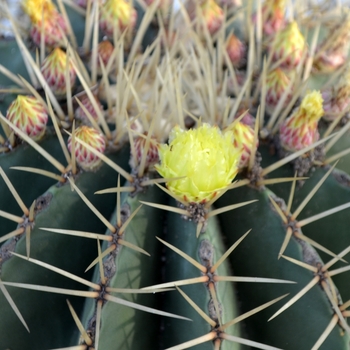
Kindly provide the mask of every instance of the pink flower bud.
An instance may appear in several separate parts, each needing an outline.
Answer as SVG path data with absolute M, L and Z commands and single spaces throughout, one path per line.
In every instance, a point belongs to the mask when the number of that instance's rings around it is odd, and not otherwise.
M 159 162 L 159 145 L 155 138 L 156 137 L 151 137 L 150 140 L 149 146 L 146 157 L 145 168 L 147 169 L 152 166 Z M 137 168 L 141 163 L 144 152 L 145 152 L 146 138 L 141 136 L 139 136 L 134 139 L 134 146 L 136 154 L 136 164 L 135 164 L 133 155 L 131 158 L 130 164 L 133 169 Z M 147 133 L 144 134 L 147 135 Z
M 350 67 L 348 69 L 335 87 L 330 90 L 325 91 L 321 94 L 324 100 L 323 106 L 325 114 L 324 114 L 323 118 L 328 121 L 332 121 L 336 119 L 340 114 L 344 114 L 350 105 Z
M 325 73 L 331 73 L 343 65 L 347 61 L 350 43 L 350 20 L 346 21 L 336 25 L 335 27 L 331 29 L 329 34 L 316 50 L 315 58 L 313 62 L 313 67 L 316 72 Z M 324 50 L 324 46 L 326 49 Z
M 81 97 L 77 97 L 78 99 L 81 103 L 86 109 L 95 121 L 98 121 L 98 115 L 94 107 L 89 98 L 85 93 Z M 90 125 L 90 122 L 85 112 L 81 106 L 80 105 L 76 108 L 75 113 L 75 118 L 82 121 L 85 125 Z M 93 95 L 93 96 L 100 111 L 103 111 L 103 107 L 96 95 Z
M 238 37 L 233 34 L 230 34 L 227 40 L 226 45 L 226 50 L 233 66 L 239 68 L 245 61 L 246 53 L 247 49 L 245 44 L 240 41 Z
M 101 153 L 104 153 L 106 145 L 105 141 L 104 136 L 95 129 L 91 127 L 87 126 L 80 126 L 75 131 L 75 138 L 79 139 L 83 141 L 93 148 Z M 83 170 L 88 171 L 92 171 L 96 169 L 101 163 L 101 159 L 96 155 L 81 144 L 75 139 L 74 147 L 75 145 L 75 154 L 76 160 L 78 164 Z M 68 142 L 68 148 L 71 153 L 72 150 L 72 137 L 69 137 Z

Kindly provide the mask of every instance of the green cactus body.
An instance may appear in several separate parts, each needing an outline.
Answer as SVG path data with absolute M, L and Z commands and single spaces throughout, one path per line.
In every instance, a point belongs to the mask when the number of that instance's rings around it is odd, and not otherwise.
M 165 270 L 167 282 L 178 281 L 202 276 L 208 279 L 210 269 L 225 252 L 225 248 L 223 243 L 218 221 L 216 217 L 210 218 L 207 223 L 205 232 L 200 234 L 199 238 L 196 237 L 196 223 L 186 220 L 176 213 L 169 213 L 167 219 L 167 228 L 166 241 L 194 259 L 209 271 L 206 274 L 172 250 L 166 247 Z M 179 288 L 200 307 L 216 324 L 229 322 L 239 314 L 237 305 L 233 282 L 214 282 L 210 280 L 206 282 L 195 283 L 182 286 L 179 282 Z M 216 329 L 199 315 L 197 311 L 193 309 L 179 292 L 168 292 L 163 299 L 167 311 L 181 313 L 193 321 L 189 324 L 180 320 L 168 319 L 164 320 L 164 348 L 184 343 L 192 339 L 203 336 Z M 219 276 L 231 276 L 232 272 L 227 259 L 214 273 Z M 211 294 L 210 287 L 215 290 L 220 309 L 222 314 L 218 317 Z M 221 349 L 241 349 L 239 344 L 223 341 Z M 230 335 L 240 336 L 239 324 L 226 330 Z M 214 349 L 213 342 L 207 342 L 194 347 L 194 349 Z M 227 303 L 231 307 L 226 307 Z
M 31 147 L 27 145 L 22 145 L 16 147 L 13 151 L 0 155 L 0 165 L 10 178 L 11 182 L 19 194 L 26 205 L 30 205 L 33 200 L 47 190 L 47 188 L 54 184 L 55 180 L 35 174 L 9 169 L 15 166 L 24 166 L 42 169 L 55 172 L 55 168 L 49 163 L 36 151 Z M 23 215 L 17 203 L 6 185 L 4 181 L 0 181 L 0 189 L 2 200 L 0 205 L 0 209 L 15 215 Z M 57 139 L 54 135 L 48 135 L 45 139 L 40 142 L 40 146 L 47 151 L 60 162 L 64 162 L 64 156 Z M 16 228 L 16 223 L 0 217 L 1 235 L 8 233 Z
M 349 185 L 346 180 L 346 174 L 338 170 L 334 170 L 325 181 L 310 203 L 300 215 L 300 221 L 339 206 L 345 206 L 344 210 L 333 214 L 330 216 L 310 223 L 302 227 L 303 234 L 325 247 L 334 253 L 339 254 L 342 250 L 350 245 L 350 236 L 345 232 L 348 232 L 347 219 L 349 213 L 346 209 L 350 201 L 350 192 Z M 304 186 L 297 191 L 294 197 L 293 206 L 295 207 L 304 199 L 307 194 L 325 174 L 327 169 L 316 169 L 310 180 L 306 182 Z M 344 276 L 339 275 L 334 277 L 334 282 L 339 290 L 344 302 L 350 299 L 350 280 Z M 329 261 L 332 257 L 321 251 L 318 252 L 324 262 Z M 340 261 L 332 266 L 332 270 L 349 265 L 347 263 Z
M 91 274 L 84 274 L 84 266 L 88 265 L 95 255 L 96 246 L 94 241 L 82 238 L 45 231 L 40 228 L 65 228 L 99 232 L 103 227 L 102 223 L 96 218 L 85 220 L 91 215 L 89 209 L 81 200 L 76 192 L 72 192 L 70 185 L 67 183 L 63 185 L 53 186 L 37 199 L 37 211 L 30 239 L 30 257 L 39 260 L 75 274 L 83 278 L 90 278 Z M 18 336 L 14 338 L 12 332 L 4 332 L 0 340 L 0 348 L 26 348 L 45 349 L 57 346 L 65 346 L 72 333 L 77 331 L 68 309 L 63 308 L 67 296 L 59 294 L 52 294 L 18 288 L 8 287 L 9 292 L 29 326 L 30 333 L 22 326 L 2 293 L 0 297 L 3 312 L 0 329 L 18 329 Z M 8 282 L 44 285 L 60 288 L 83 290 L 88 288 L 77 282 L 17 257 L 12 257 L 3 262 L 1 268 L 1 279 L 4 283 Z M 97 173 L 81 173 L 75 180 L 76 184 L 102 213 L 107 216 L 111 214 L 111 209 L 114 200 L 111 196 L 108 199 L 92 195 L 91 188 L 97 190 L 109 182 L 111 186 L 115 183 L 113 179 L 114 170 L 104 164 Z M 27 257 L 26 238 L 24 234 L 15 246 L 15 253 Z M 7 257 L 6 248 L 14 242 L 9 241 L 1 247 L 1 261 Z M 76 307 L 81 309 L 84 299 L 74 297 Z M 123 150 L 118 158 L 127 160 L 128 150 Z M 50 337 L 43 331 L 43 327 L 47 327 Z M 62 252 L 57 256 L 56 251 Z M 123 164 L 127 168 L 127 161 Z
M 312 273 L 281 258 L 275 263 L 286 234 L 286 228 L 270 202 L 269 196 L 276 196 L 267 189 L 257 190 L 246 188 L 238 188 L 224 195 L 219 201 L 220 206 L 232 203 L 232 197 L 236 201 L 247 200 L 254 198 L 259 200 L 244 209 L 240 208 L 230 213 L 225 213 L 220 216 L 224 228 L 229 228 L 229 223 L 234 222 L 237 230 L 250 226 L 252 231 L 231 256 L 231 261 L 237 274 L 241 275 L 272 276 L 282 279 L 296 281 L 295 285 L 283 285 L 255 284 L 253 286 L 242 283 L 237 285 L 239 299 L 245 299 L 245 311 L 265 302 L 265 298 L 272 299 L 283 293 L 290 293 L 288 297 L 290 299 L 312 280 L 314 276 Z M 319 286 L 316 285 L 291 307 L 269 322 L 266 321 L 283 305 L 283 301 L 247 320 L 247 332 L 259 341 L 285 349 L 292 349 L 299 347 L 310 349 L 316 342 L 332 318 L 332 308 L 325 294 Z M 305 242 L 291 239 L 283 255 L 302 261 L 309 259 L 308 263 L 322 262 L 315 250 Z M 348 338 L 339 327 L 336 327 L 326 341 L 324 348 L 332 348 L 347 349 Z M 240 235 L 235 230 L 231 230 L 225 234 L 229 244 L 235 241 Z M 307 312 L 310 308 L 318 312 Z M 247 259 L 247 251 L 249 251 L 249 259 Z M 241 264 L 242 259 L 245 263 Z
M 133 294 L 132 291 L 123 293 L 108 292 L 108 288 L 131 289 L 137 290 L 144 286 L 157 283 L 160 279 L 160 273 L 159 266 L 161 262 L 159 254 L 159 244 L 155 239 L 155 232 L 161 232 L 163 223 L 163 213 L 145 205 L 140 207 L 140 200 L 163 203 L 166 195 L 155 186 L 147 186 L 138 193 L 123 193 L 119 209 L 122 224 L 137 210 L 137 214 L 130 222 L 123 233 L 119 237 L 118 229 L 114 234 L 107 230 L 107 235 L 113 236 L 113 243 L 116 247 L 103 261 L 107 288 L 106 293 L 116 298 L 120 298 L 126 301 L 154 308 L 160 307 L 158 299 L 154 294 Z M 103 305 L 101 315 L 99 349 L 110 349 L 114 347 L 120 349 L 139 348 L 143 347 L 152 348 L 157 344 L 159 336 L 158 332 L 160 325 L 160 316 L 147 313 L 129 306 L 119 304 L 112 300 L 107 300 Z M 96 301 L 87 299 L 86 311 L 83 317 L 83 321 L 89 330 L 96 314 Z M 118 238 L 143 249 L 149 256 L 137 251 L 118 242 Z M 94 275 L 94 279 L 97 283 L 101 283 L 100 268 L 96 265 Z M 118 227 L 117 222 L 117 215 L 115 211 L 110 221 L 114 227 Z M 106 244 L 102 244 L 102 251 L 108 248 Z M 128 181 L 125 186 L 133 186 Z M 95 333 L 97 326 L 93 326 Z
M 77 73 L 76 85 L 62 94 L 59 102 L 42 78 L 39 67 L 54 48 L 37 41 L 41 36 L 37 29 L 35 43 L 29 38 L 33 28 L 18 20 L 12 20 L 13 38 L 6 39 L 0 34 L 0 237 L 0 350 L 130 350 L 149 349 L 246 350 L 251 349 L 350 350 L 350 339 L 349 218 L 350 201 L 349 116 L 347 82 L 349 60 L 341 67 L 333 60 L 349 46 L 347 13 L 324 3 L 322 10 L 308 3 L 299 11 L 299 1 L 288 18 L 285 1 L 259 0 L 240 5 L 236 0 L 187 0 L 179 10 L 175 6 L 165 21 L 156 10 L 161 1 L 147 6 L 141 1 L 124 1 L 137 21 L 127 34 L 108 32 L 110 43 L 108 57 L 98 57 L 98 44 L 104 39 L 99 24 L 100 9 L 98 1 L 51 1 L 27 0 L 21 4 L 28 16 L 53 15 L 67 22 L 58 34 L 47 20 L 47 31 L 65 36 L 60 48 Z M 57 161 L 56 166 L 32 147 L 34 141 L 24 137 L 4 115 L 14 98 L 31 94 L 42 98 L 51 118 L 38 144 Z M 277 98 L 270 105 L 267 78 L 275 68 L 289 76 Z M 240 56 L 240 64 L 234 68 L 224 48 L 230 35 L 237 36 L 247 50 L 231 53 Z M 339 94 L 339 114 L 320 120 L 335 89 Z M 23 119 L 28 130 L 35 130 L 36 112 L 21 117 L 14 109 L 14 120 Z M 83 96 L 85 100 L 84 118 L 73 120 Z M 288 32 L 287 43 L 279 34 L 292 25 L 296 30 Z M 212 9 L 220 12 L 220 21 L 209 23 L 213 17 Z M 68 146 L 66 151 L 59 141 L 58 128 Z M 70 71 L 61 69 L 61 80 L 67 78 Z M 299 51 L 292 61 L 284 54 Z M 237 131 L 245 123 L 250 133 Z M 117 172 L 127 181 L 120 184 Z M 209 10 L 200 16 L 201 7 Z M 26 167 L 26 172 L 11 168 Z M 110 0 L 111 6 L 122 0 Z M 79 140 L 79 130 L 86 130 Z M 310 194 L 309 203 L 301 207 Z M 335 168 L 329 168 L 340 158 Z

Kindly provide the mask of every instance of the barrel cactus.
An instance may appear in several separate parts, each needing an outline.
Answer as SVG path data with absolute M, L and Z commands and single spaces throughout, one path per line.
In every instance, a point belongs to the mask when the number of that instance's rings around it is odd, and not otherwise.
M 287 1 L 187 0 L 183 1 L 101 0 L 77 1 L 25 0 L 21 2 L 22 14 L 13 15 L 5 1 L 1 6 L 3 17 L 10 25 L 10 34 L 0 37 L 0 311 L 0 349 L 72 349 L 76 350 L 173 349 L 330 349 L 345 350 L 350 348 L 350 287 L 349 268 L 350 236 L 348 230 L 350 199 L 349 117 L 350 79 L 348 12 L 344 5 L 309 1 Z

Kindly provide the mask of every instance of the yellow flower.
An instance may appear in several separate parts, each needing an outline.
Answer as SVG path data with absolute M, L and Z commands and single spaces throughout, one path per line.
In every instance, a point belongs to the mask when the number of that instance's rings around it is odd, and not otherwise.
M 185 131 L 175 126 L 170 135 L 169 145 L 161 145 L 159 153 L 161 164 L 156 166 L 157 171 L 165 178 L 184 177 L 181 179 L 167 182 L 168 189 L 176 195 L 188 202 L 204 203 L 214 197 L 216 193 L 229 185 L 237 174 L 239 161 L 242 153 L 233 146 L 233 134 L 230 130 L 224 134 L 216 127 L 213 127 L 207 124 L 204 124 L 197 129 Z

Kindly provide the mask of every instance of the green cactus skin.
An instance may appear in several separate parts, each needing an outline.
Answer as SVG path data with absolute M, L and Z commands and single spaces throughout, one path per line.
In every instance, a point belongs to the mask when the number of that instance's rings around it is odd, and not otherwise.
M 0 165 L 4 171 L 10 178 L 11 182 L 21 197 L 24 203 L 28 206 L 32 205 L 33 198 L 39 197 L 48 188 L 55 183 L 55 180 L 35 174 L 9 169 L 12 167 L 18 165 L 44 169 L 53 172 L 57 170 L 36 151 L 28 145 L 23 144 L 16 147 L 13 151 L 6 153 L 0 155 Z M 0 181 L 0 191 L 2 199 L 0 205 L 0 209 L 15 215 L 23 215 L 23 214 L 4 181 Z M 54 135 L 48 135 L 40 142 L 40 146 L 47 151 L 60 162 L 64 162 L 64 156 L 57 139 Z M 16 223 L 10 221 L 1 217 L 0 222 L 1 231 L 0 236 L 9 232 L 16 228 Z
M 72 192 L 68 182 L 62 186 L 53 186 L 38 199 L 38 205 L 43 206 L 43 210 L 36 215 L 34 228 L 31 233 L 30 257 L 48 263 L 84 278 L 91 279 L 91 273 L 85 274 L 84 270 L 96 254 L 96 245 L 94 241 L 72 236 L 63 235 L 42 230 L 39 228 L 66 228 L 78 230 L 100 232 L 104 225 L 96 218 L 92 216 L 89 209 L 79 197 L 76 192 Z M 2 335 L 0 339 L 0 348 L 23 349 L 23 348 L 46 349 L 61 346 L 66 346 L 72 332 L 76 333 L 77 329 L 66 305 L 67 296 L 58 294 L 45 293 L 18 288 L 8 287 L 9 292 L 21 312 L 29 327 L 30 333 L 21 324 L 1 292 L 0 299 L 2 314 L 0 325 Z M 81 284 L 16 257 L 12 257 L 1 265 L 1 281 L 6 282 L 18 282 L 71 289 L 86 290 Z M 106 197 L 96 196 L 92 193 L 107 184 L 114 185 L 114 170 L 104 164 L 96 173 L 82 173 L 76 178 L 75 183 L 104 215 L 110 215 L 114 200 L 112 196 Z M 18 241 L 15 252 L 27 257 L 25 234 Z M 127 168 L 129 150 L 125 149 L 117 155 L 121 165 Z M 84 298 L 70 297 L 77 310 L 81 310 Z M 18 336 L 14 337 L 12 332 L 7 329 L 16 329 Z
M 0 40 L 0 61 L 3 66 L 12 72 L 15 72 L 21 76 L 25 79 L 28 79 L 28 73 L 16 41 L 12 39 L 13 40 Z M 6 112 L 6 105 L 11 103 L 11 102 L 15 97 L 14 93 L 6 96 L 4 101 L 1 101 L 0 106 L 0 110 L 5 116 Z M 0 80 L 0 84 L 4 86 L 10 86 L 14 84 L 9 78 L 2 74 L 1 73 Z
M 349 177 L 347 173 L 338 169 L 338 165 L 342 162 L 340 159 L 336 169 L 333 170 L 298 217 L 299 221 L 313 216 L 337 207 L 349 203 L 350 199 Z M 332 252 L 338 254 L 344 249 L 350 245 L 350 236 L 347 234 L 348 230 L 347 220 L 349 213 L 346 207 L 345 209 L 319 220 L 310 223 L 302 228 L 303 234 L 315 241 Z M 314 170 L 310 177 L 302 186 L 297 184 L 295 191 L 291 208 L 291 213 L 295 210 L 308 194 L 317 184 L 330 168 L 326 166 Z M 344 302 L 350 299 L 350 282 L 346 275 L 334 276 L 334 281 L 339 290 Z M 284 184 L 269 186 L 278 196 L 287 201 L 290 193 L 291 184 Z M 293 176 L 293 169 L 287 165 L 282 168 L 277 170 L 274 176 L 278 177 Z M 325 263 L 332 258 L 325 253 L 318 250 L 319 255 Z M 345 266 L 345 263 L 339 261 L 331 268 L 333 269 Z M 343 160 L 343 165 L 348 165 Z
M 140 206 L 140 201 L 147 201 L 159 203 L 165 203 L 166 197 L 165 193 L 155 186 L 147 186 L 141 192 L 128 194 L 124 192 L 121 199 L 121 207 L 116 209 L 121 211 L 121 219 L 123 223 L 137 210 L 137 214 L 126 228 L 121 238 L 130 243 L 145 250 L 150 256 L 145 255 L 130 248 L 119 244 L 116 249 L 104 259 L 104 269 L 108 287 L 113 288 L 139 289 L 144 286 L 158 283 L 160 279 L 160 268 L 161 258 L 159 254 L 160 244 L 155 238 L 155 232 L 162 232 L 163 218 L 164 214 L 146 205 Z M 122 349 L 155 348 L 159 338 L 160 316 L 139 310 L 110 301 L 106 301 L 102 307 L 99 349 L 108 349 L 115 348 Z M 158 297 L 153 294 L 109 293 L 114 296 L 130 302 L 154 308 L 160 308 Z M 87 300 L 83 317 L 83 323 L 86 329 L 90 329 L 90 321 L 96 311 L 96 300 Z M 97 283 L 101 283 L 99 267 L 96 264 L 93 280 Z M 115 210 L 110 222 L 117 228 L 117 215 Z M 102 246 L 103 252 L 108 246 L 105 242 Z M 124 186 L 133 186 L 128 181 Z M 111 232 L 107 230 L 106 234 L 111 236 Z
M 129 224 L 124 235 L 125 240 L 148 252 L 150 257 L 122 245 L 113 263 L 117 266 L 116 274 L 109 280 L 109 287 L 139 289 L 165 282 L 201 276 L 201 271 L 157 240 L 156 236 L 175 246 L 199 262 L 198 248 L 206 239 L 214 249 L 214 262 L 247 231 L 252 230 L 218 269 L 218 275 L 274 278 L 298 282 L 294 284 L 248 283 L 217 282 L 216 289 L 223 311 L 223 323 L 289 292 L 285 299 L 227 329 L 228 334 L 287 350 L 310 350 L 334 316 L 332 305 L 320 285 L 316 285 L 285 311 L 269 322 L 270 317 L 314 278 L 314 273 L 278 257 L 287 230 L 268 197 L 277 196 L 287 202 L 291 183 L 279 183 L 258 189 L 249 185 L 228 191 L 214 204 L 218 208 L 249 200 L 259 200 L 247 206 L 209 218 L 207 230 L 196 239 L 194 223 L 183 220 L 177 213 L 161 211 L 145 204 Z M 86 286 L 16 256 L 3 262 L 5 249 L 10 248 L 13 240 L 0 244 L 0 350 L 44 350 L 68 347 L 75 350 L 82 339 L 65 302 L 68 298 L 92 339 L 97 335 L 89 322 L 96 309 L 96 298 L 74 296 L 15 287 L 19 283 L 87 291 Z M 65 229 L 110 234 L 68 183 L 58 186 L 53 181 L 42 176 L 11 170 L 11 166 L 28 166 L 54 171 L 53 167 L 29 146 L 24 143 L 12 151 L 0 155 L 0 164 L 27 206 L 37 199 L 37 205 L 43 207 L 36 214 L 30 241 L 30 258 L 49 263 L 95 283 L 101 280 L 98 266 L 85 273 L 86 267 L 98 256 L 97 243 L 105 250 L 108 245 L 95 240 L 49 232 L 40 228 Z M 189 304 L 177 290 L 153 294 L 109 294 L 121 299 L 190 318 L 192 322 L 156 315 L 108 301 L 103 303 L 99 344 L 83 345 L 78 350 L 113 350 L 166 349 L 209 333 L 210 327 Z M 228 96 L 231 104 L 238 94 L 222 92 L 214 79 L 205 83 L 209 95 L 202 94 L 197 78 L 202 75 L 207 77 L 228 74 L 219 84 L 232 84 L 230 74 L 221 70 L 225 63 L 199 41 L 192 57 L 187 52 L 186 61 L 208 51 L 210 66 L 199 64 L 185 84 L 194 84 L 184 89 L 181 85 L 172 98 L 170 111 L 162 120 L 191 125 L 198 119 L 223 127 L 221 118 Z M 300 215 L 298 221 L 350 201 L 349 188 L 350 160 L 347 154 L 336 166 L 347 173 L 334 170 Z M 337 254 L 350 246 L 348 209 L 302 227 L 303 234 Z M 94 195 L 95 191 L 117 185 L 117 173 L 106 164 L 95 173 L 80 173 L 74 182 L 96 208 L 114 225 L 116 221 L 115 195 Z M 109 78 L 118 83 L 124 63 L 131 55 L 135 60 L 135 67 L 125 71 L 130 84 L 115 101 L 118 111 L 125 95 L 135 97 L 138 115 L 128 116 L 142 122 L 146 132 L 153 119 L 149 117 L 143 91 L 135 91 L 141 86 L 133 85 L 143 68 L 138 67 L 137 54 L 117 51 L 120 72 Z M 0 64 L 30 81 L 17 44 L 14 40 L 3 40 L 0 36 Z M 227 32 L 233 29 L 242 40 L 257 43 L 257 51 L 265 49 L 254 29 L 247 33 L 246 24 L 256 6 L 248 6 L 237 13 L 229 9 L 228 17 L 235 16 L 235 20 L 227 26 Z M 133 196 L 125 193 L 121 194 L 121 209 L 128 207 L 132 214 L 142 201 L 166 205 L 170 199 L 154 185 Z M 319 263 L 328 262 L 332 257 L 292 237 L 283 255 L 303 262 L 306 252 Z M 160 57 L 165 51 L 169 58 L 168 67 L 180 63 L 177 52 L 168 52 L 158 34 L 164 28 L 151 25 L 142 37 L 142 51 L 156 39 L 163 44 L 154 46 L 153 56 Z M 87 66 L 90 52 L 81 51 L 85 29 L 85 17 L 67 5 L 66 9 L 79 46 L 72 45 Z M 161 77 L 161 84 L 145 83 L 146 96 L 158 95 L 150 104 L 166 102 L 168 96 L 160 89 L 160 85 L 171 85 L 168 77 L 163 80 L 164 68 L 155 69 L 147 60 L 144 65 L 154 79 Z M 292 206 L 292 212 L 329 169 L 325 165 L 309 172 L 303 186 L 297 185 Z M 350 335 L 337 323 L 319 349 L 350 350 Z M 204 282 L 180 287 L 204 312 L 208 310 L 209 294 Z M 236 72 L 240 93 L 256 89 L 255 68 L 248 56 L 246 67 Z M 12 214 L 23 215 L 4 182 L 0 178 L 0 209 Z M 344 303 L 350 300 L 349 270 L 332 277 Z M 64 162 L 64 156 L 56 138 L 50 134 L 39 143 L 60 162 Z M 107 155 L 127 171 L 130 152 L 127 143 L 118 153 Z M 263 144 L 266 139 L 259 142 L 263 168 L 277 161 L 278 157 Z M 147 13 L 138 2 L 138 31 L 143 24 L 151 23 L 156 7 Z M 4 295 L 4 287 L 8 291 L 30 329 L 28 333 L 15 314 Z M 327 153 L 326 158 L 349 147 L 348 131 Z M 329 76 L 308 77 L 308 89 L 321 89 L 329 80 Z M 288 163 L 266 178 L 295 176 L 293 168 Z M 0 110 L 3 115 L 17 93 L 1 93 Z M 249 350 L 253 348 L 224 340 L 219 350 Z M 16 228 L 13 222 L 0 217 L 0 237 Z M 16 253 L 26 256 L 26 238 L 24 234 L 19 239 L 15 248 Z M 12 81 L 0 73 L 0 87 L 7 89 L 18 88 Z M 254 114 L 258 103 L 247 98 L 241 107 Z M 201 350 L 218 350 L 211 341 L 190 348 Z M 244 81 L 251 72 L 255 80 L 247 90 Z M 166 123 L 160 127 L 165 132 L 160 141 L 166 141 L 169 132 Z M 128 132 L 119 128 L 125 120 L 118 119 L 116 132 Z M 344 262 L 337 262 L 331 269 L 349 266 Z M 309 32 L 310 42 L 315 31 L 312 27 Z M 182 75 L 174 76 L 174 80 L 182 80 Z M 192 116 L 181 121 L 182 114 Z M 224 43 L 215 43 L 217 49 Z M 81 91 L 81 85 L 72 94 Z M 0 135 L 6 136 L 0 126 Z M 214 44 L 206 38 L 206 44 Z M 349 253 L 343 258 L 349 261 Z
M 302 230 L 305 235 L 337 254 L 350 245 L 350 237 L 348 233 L 348 227 L 347 222 L 349 215 L 349 210 L 343 210 L 326 218 L 318 220 L 303 227 Z M 346 174 L 338 170 L 334 170 L 325 181 L 310 203 L 300 215 L 299 221 L 317 214 L 350 202 L 350 188 Z M 297 190 L 293 202 L 295 207 L 304 199 L 307 194 L 325 174 L 328 169 L 320 168 L 315 170 L 311 178 L 307 181 L 303 187 Z M 349 272 L 342 275 L 334 276 L 333 280 L 339 290 L 344 302 L 350 299 L 350 285 Z M 319 254 L 324 262 L 330 261 L 331 257 L 320 250 Z M 337 262 L 331 270 L 348 265 L 343 262 Z
M 200 234 L 199 238 L 196 237 L 196 224 L 192 221 L 185 220 L 178 214 L 169 212 L 167 218 L 167 233 L 165 237 L 166 242 L 171 244 L 203 265 L 209 262 L 202 259 L 212 254 L 209 266 L 213 265 L 226 252 L 220 231 L 219 224 L 216 217 L 211 217 L 208 221 L 205 232 Z M 193 309 L 179 292 L 167 292 L 164 297 L 164 305 L 167 311 L 180 313 L 193 320 L 190 324 L 186 322 L 169 318 L 164 320 L 164 348 L 181 344 L 192 339 L 206 335 L 211 331 L 211 326 Z M 199 269 L 170 249 L 166 247 L 165 270 L 167 282 L 199 277 L 203 275 Z M 238 316 L 238 309 L 233 282 L 218 282 L 215 286 L 216 294 L 222 310 L 221 322 L 224 324 Z M 209 313 L 210 291 L 206 283 L 198 283 L 180 287 L 197 305 L 201 309 L 208 315 Z M 232 271 L 227 259 L 215 273 L 220 276 L 232 276 Z M 241 349 L 241 344 L 223 341 L 221 349 Z M 241 337 L 240 326 L 237 324 L 227 329 L 227 333 L 236 336 Z M 213 342 L 207 342 L 191 348 L 195 349 L 214 349 Z M 171 205 L 175 205 L 174 200 Z M 210 307 L 213 308 L 213 302 Z
M 236 285 L 239 299 L 243 301 L 244 311 L 266 302 L 266 298 L 272 299 L 283 293 L 290 293 L 288 300 L 292 297 L 314 277 L 312 273 L 283 259 L 276 261 L 286 233 L 286 229 L 271 204 L 269 197 L 274 193 L 266 189 L 258 190 L 247 188 L 239 188 L 227 193 L 219 200 L 218 205 L 222 206 L 231 204 L 233 200 L 239 202 L 243 200 L 258 199 L 258 202 L 252 204 L 246 208 L 240 208 L 234 211 L 220 215 L 220 219 L 229 244 L 235 241 L 245 227 L 250 226 L 252 231 L 230 256 L 235 273 L 241 275 L 271 276 L 288 280 L 293 280 L 298 283 L 294 285 L 271 285 L 255 284 L 254 286 L 242 283 Z M 252 339 L 285 349 L 311 349 L 329 323 L 332 315 L 332 310 L 325 294 L 317 284 L 291 307 L 271 321 L 266 321 L 286 302 L 282 301 L 275 305 L 246 320 L 246 330 Z M 347 335 L 341 336 L 342 331 L 340 327 L 336 327 L 323 345 L 322 349 L 334 348 L 341 349 L 347 349 L 349 339 Z M 288 245 L 284 255 L 303 261 L 303 247 L 293 238 Z M 314 249 L 305 243 L 305 248 L 314 254 Z M 234 221 L 235 230 L 229 229 Z

